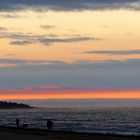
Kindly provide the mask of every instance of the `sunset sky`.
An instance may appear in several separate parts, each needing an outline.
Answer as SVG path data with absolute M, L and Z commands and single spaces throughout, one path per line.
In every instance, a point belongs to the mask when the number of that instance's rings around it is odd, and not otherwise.
M 11 99 L 26 99 L 71 98 L 140 98 L 140 0 L 60 0 L 0 0 L 0 99 L 4 100 Z

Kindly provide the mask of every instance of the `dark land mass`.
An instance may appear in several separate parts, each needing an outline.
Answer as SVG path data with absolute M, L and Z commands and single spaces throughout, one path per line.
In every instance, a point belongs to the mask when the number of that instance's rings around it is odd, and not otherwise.
M 30 106 L 29 105 L 16 103 L 12 102 L 5 102 L 7 101 L 3 102 L 5 101 L 0 101 L 0 109 L 21 109 L 34 108 Z
M 5 140 L 12 140 L 10 139 L 19 140 L 139 140 L 140 138 L 140 136 L 123 136 L 119 135 L 101 134 L 95 134 L 77 133 L 73 132 L 55 131 L 50 131 L 50 132 L 46 130 L 34 129 L 29 129 L 6 127 L 0 127 L 0 139 Z

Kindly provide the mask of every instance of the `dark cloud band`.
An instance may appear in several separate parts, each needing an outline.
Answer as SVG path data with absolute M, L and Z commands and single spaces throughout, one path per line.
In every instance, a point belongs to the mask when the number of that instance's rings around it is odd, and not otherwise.
M 49 65 L 47 62 L 43 61 L 29 61 L 25 60 L 7 59 L 0 59 L 0 64 L 8 63 L 9 64 L 16 64 L 12 67 L 1 68 L 0 71 L 0 84 L 0 89 L 3 88 L 17 88 L 30 85 L 34 86 L 37 85 L 41 85 L 45 83 L 48 83 L 52 85 L 62 85 L 65 87 L 74 87 L 74 86 L 78 87 L 80 86 L 86 88 L 86 87 L 101 88 L 135 88 L 139 88 L 140 86 L 140 74 L 139 76 L 140 68 L 140 59 L 131 59 L 124 61 L 118 61 L 114 60 L 99 62 L 94 62 L 89 61 L 85 62 L 83 61 L 77 62 L 73 64 L 67 64 L 63 62 L 55 61 L 49 61 Z M 5 83 L 6 80 L 6 85 Z
M 16 10 L 14 11 L 25 9 L 40 10 L 38 11 L 49 10 L 58 10 L 62 11 L 62 10 L 66 11 L 81 10 L 96 10 L 119 9 L 125 9 L 140 10 L 140 1 L 138 0 L 69 0 L 71 1 L 65 0 L 29 0 L 4 0 L 6 1 L 0 0 L 0 10 L 3 11 L 7 11 Z
M 88 51 L 84 53 L 93 54 L 101 54 L 114 55 L 133 55 L 140 54 L 140 50 L 124 50 L 114 51 L 112 50 L 104 51 L 100 50 L 102 51 Z

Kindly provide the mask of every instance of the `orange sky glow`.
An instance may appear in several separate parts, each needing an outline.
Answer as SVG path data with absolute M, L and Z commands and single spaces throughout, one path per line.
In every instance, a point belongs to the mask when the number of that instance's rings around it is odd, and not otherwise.
M 140 90 L 108 90 L 88 91 L 74 91 L 70 90 L 72 91 L 13 91 L 8 92 L 6 91 L 0 92 L 0 99 L 3 100 L 8 100 L 21 99 L 25 100 L 32 99 L 85 99 L 90 98 L 88 99 L 103 98 L 112 98 L 110 99 L 118 98 L 122 98 L 126 99 L 131 98 L 140 98 Z

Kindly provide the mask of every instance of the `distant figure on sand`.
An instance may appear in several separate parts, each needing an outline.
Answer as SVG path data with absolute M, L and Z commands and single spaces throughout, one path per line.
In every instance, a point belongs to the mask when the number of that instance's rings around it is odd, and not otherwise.
M 16 123 L 17 129 L 19 126 L 20 121 L 19 118 L 16 119 Z
M 47 125 L 48 131 L 51 131 L 53 127 L 53 121 L 49 119 L 47 119 Z

